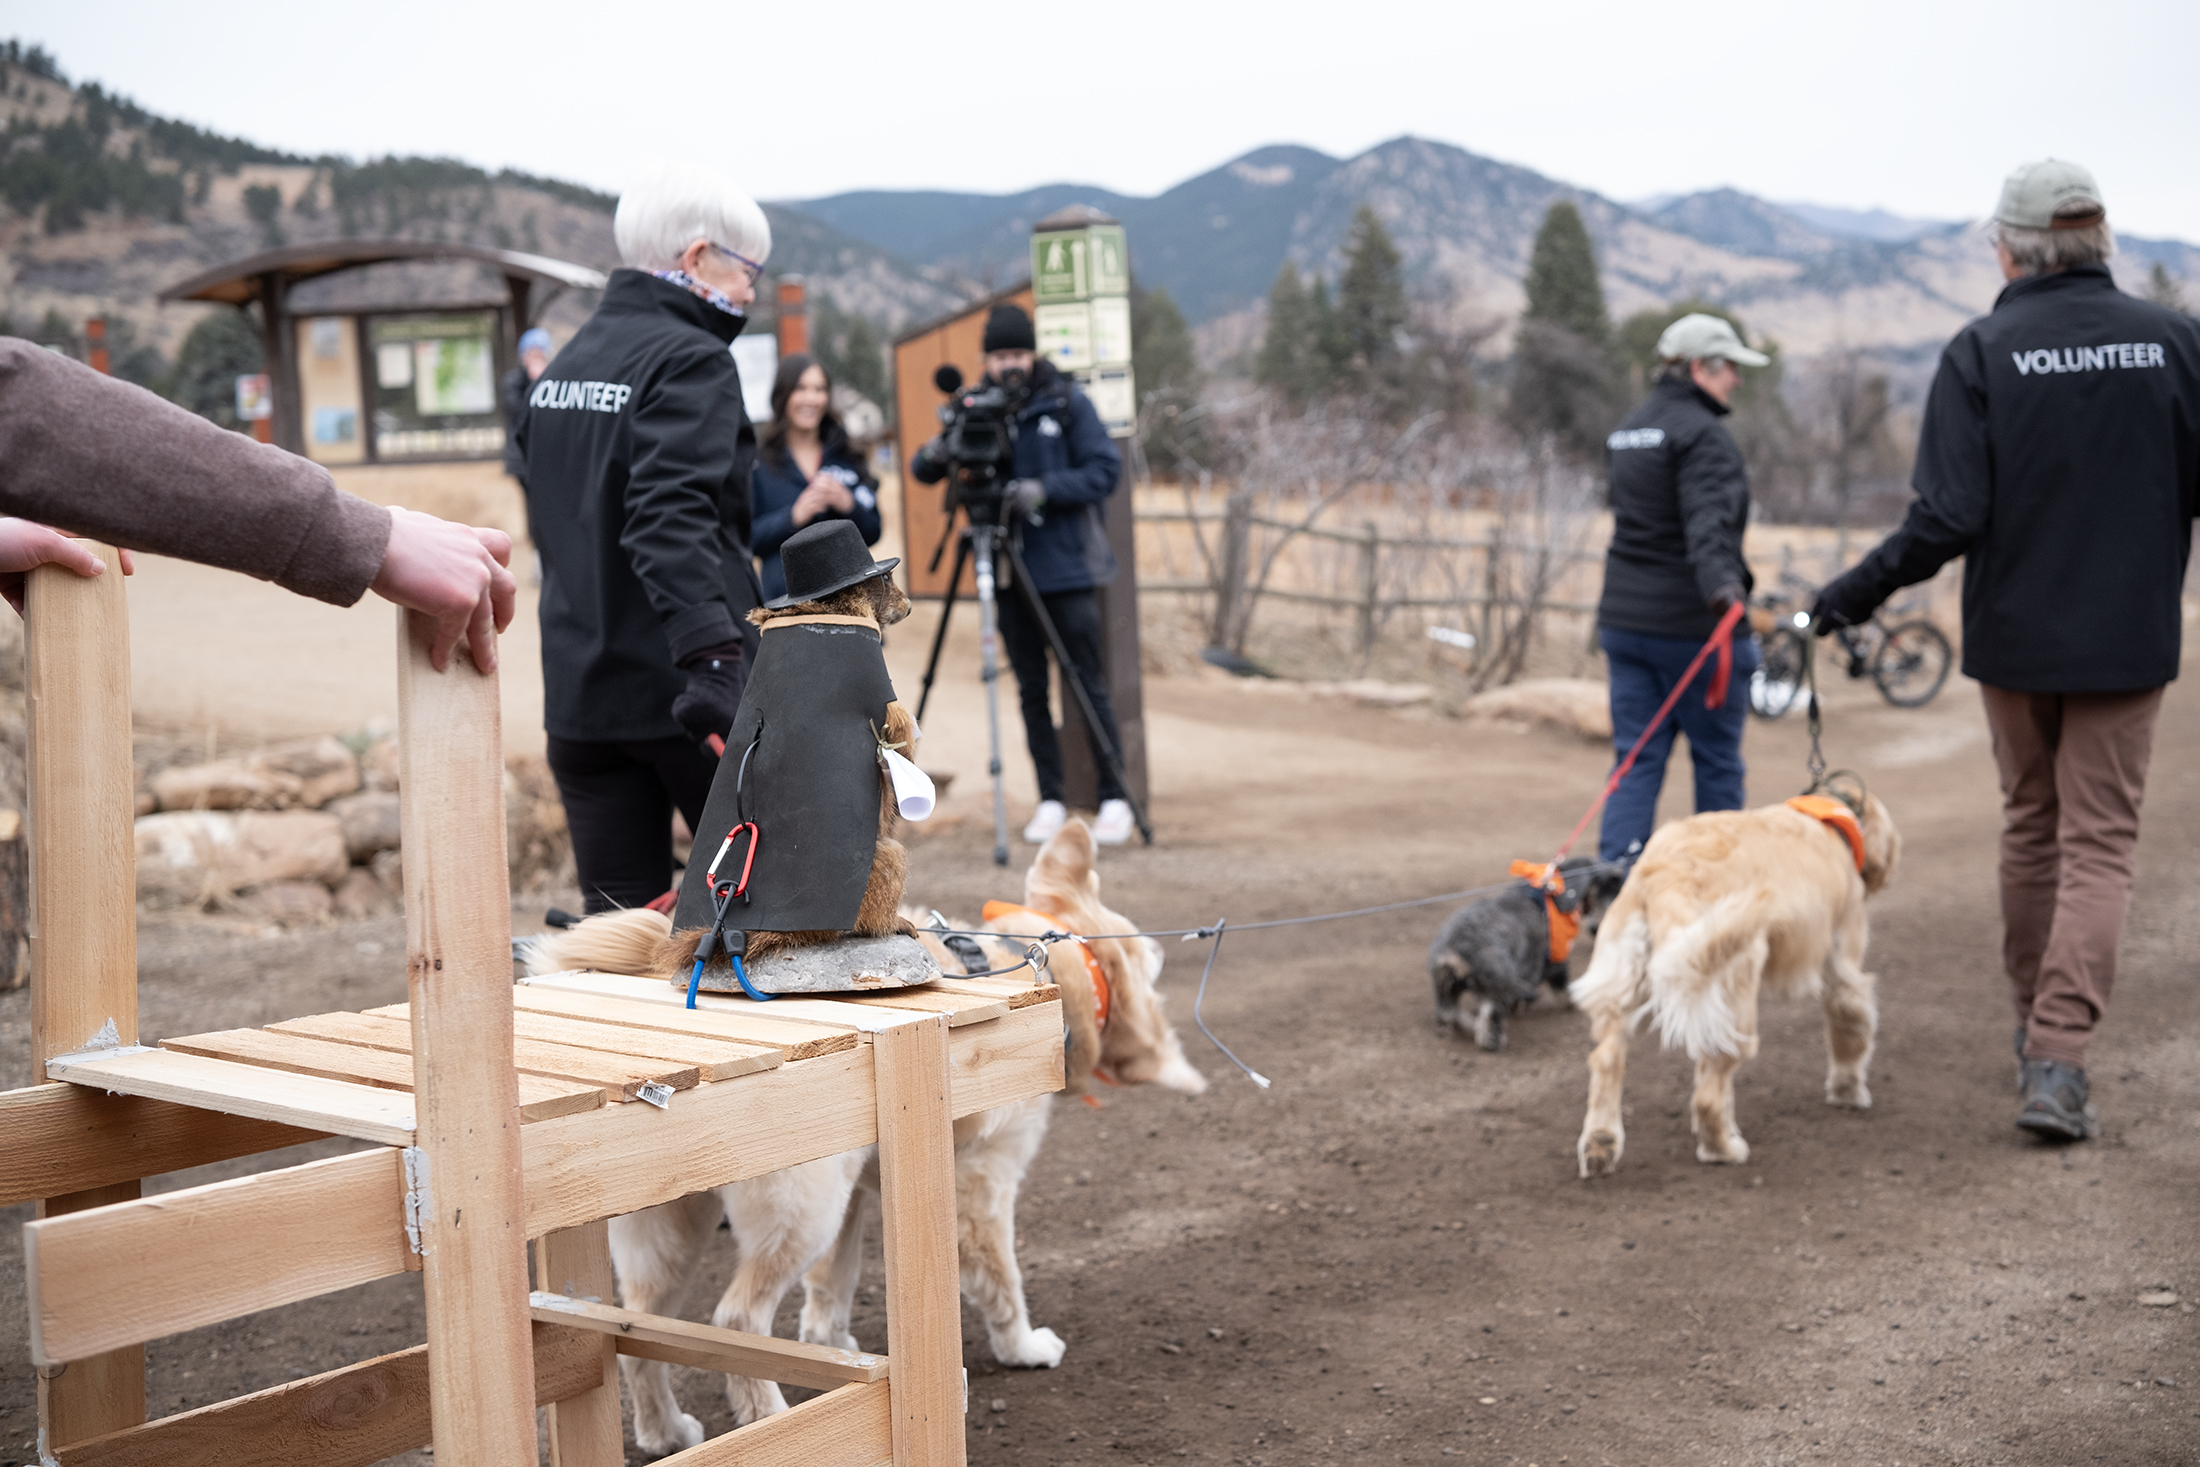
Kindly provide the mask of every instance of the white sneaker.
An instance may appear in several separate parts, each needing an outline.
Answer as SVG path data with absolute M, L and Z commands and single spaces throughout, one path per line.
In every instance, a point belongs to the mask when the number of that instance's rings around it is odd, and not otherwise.
M 1113 799 L 1102 802 L 1092 828 L 1095 842 L 1102 845 L 1121 845 L 1127 843 L 1136 827 L 1130 803 L 1122 799 Z
M 1023 838 L 1027 844 L 1039 845 L 1043 844 L 1061 830 L 1066 822 L 1068 813 L 1064 804 L 1057 800 L 1043 800 L 1037 807 L 1030 821 L 1023 831 Z

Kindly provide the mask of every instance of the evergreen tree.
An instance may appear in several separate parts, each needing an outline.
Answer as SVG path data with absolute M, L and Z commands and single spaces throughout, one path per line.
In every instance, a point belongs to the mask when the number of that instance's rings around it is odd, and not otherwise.
M 1279 269 L 1268 294 L 1266 333 L 1254 367 L 1256 382 L 1295 400 L 1303 396 L 1307 362 L 1314 348 L 1313 322 L 1308 299 L 1295 265 L 1287 260 Z
M 2152 265 L 2143 297 L 2152 302 L 2181 313 L 2188 313 L 2188 307 L 2178 280 L 2170 274 L 2159 260 Z
M 1190 329 L 1165 287 L 1146 291 L 1134 285 L 1130 296 L 1135 385 L 1141 397 L 1157 392 L 1167 392 L 1187 399 L 1195 397 L 1203 384 Z
M 1408 320 L 1401 259 L 1386 229 L 1371 207 L 1363 204 L 1356 213 L 1345 245 L 1346 265 L 1339 281 L 1335 319 L 1335 348 L 1355 387 L 1366 393 L 1396 386 L 1401 355 L 1400 337 Z
M 1309 349 L 1302 368 L 1302 394 L 1310 398 L 1332 391 L 1346 375 L 1350 361 L 1349 348 L 1342 331 L 1338 313 L 1332 305 L 1326 280 L 1317 275 L 1308 294 L 1307 308 Z
M 1610 321 L 1599 280 L 1592 243 L 1575 204 L 1561 200 L 1550 207 L 1534 241 L 1526 282 L 1527 306 L 1524 319 L 1547 322 L 1565 328 L 1595 345 L 1604 345 L 1610 337 Z
M 1620 386 L 1611 353 L 1611 326 L 1598 278 L 1593 249 L 1577 208 L 1568 201 L 1552 204 L 1535 240 L 1526 281 L 1527 306 L 1516 334 L 1509 416 L 1517 430 L 1534 439 L 1550 434 L 1570 454 L 1593 455 L 1621 412 Z
M 278 248 L 285 242 L 278 222 L 282 201 L 280 189 L 272 185 L 250 185 L 243 191 L 243 198 L 248 214 L 262 227 L 264 248 Z
M 235 413 L 235 378 L 264 371 L 263 345 L 255 319 L 242 310 L 223 309 L 206 316 L 190 330 L 179 349 L 169 395 L 178 404 L 226 428 L 243 429 Z

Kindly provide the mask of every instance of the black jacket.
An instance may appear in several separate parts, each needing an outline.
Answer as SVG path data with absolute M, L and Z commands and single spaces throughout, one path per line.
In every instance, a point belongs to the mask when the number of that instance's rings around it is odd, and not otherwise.
M 531 532 L 542 559 L 541 618 L 547 732 L 558 738 L 602 741 L 683 736 L 669 709 L 687 682 L 677 662 L 706 648 L 742 640 L 752 660 L 757 632 L 744 618 L 761 600 L 748 552 L 749 483 L 756 447 L 730 345 L 743 322 L 645 271 L 614 271 L 597 310 L 536 382 L 519 428 Z
M 1725 586 L 1740 585 L 1745 592 L 1755 584 L 1741 549 L 1751 501 L 1741 452 L 1720 420 L 1729 410 L 1692 383 L 1668 378 L 1657 383 L 1648 398 L 1608 438 L 1609 502 L 1615 520 L 1598 611 L 1599 625 L 1656 636 L 1702 641 L 1715 629 L 1720 614 L 1709 606 L 1710 597 Z
M 528 395 L 532 386 L 524 365 L 515 365 L 507 370 L 500 379 L 498 397 L 506 431 L 506 443 L 503 454 L 503 472 L 516 479 L 524 479 L 524 459 L 518 440 L 519 424 L 525 412 Z
M 1968 324 L 1945 349 L 1927 402 L 1913 483 L 1917 496 L 1900 528 L 1825 592 L 1832 604 L 1859 620 L 1897 588 L 1929 578 L 1950 558 L 1965 556 L 1963 672 L 1988 685 L 2029 692 L 2113 692 L 2156 688 L 2177 676 L 2180 655 L 2181 595 L 2194 518 L 2200 511 L 2200 322 L 2119 292 L 2104 265 L 2012 281 L 1988 315 Z
M 751 484 L 752 527 L 749 546 L 760 559 L 762 594 L 768 600 L 785 594 L 786 586 L 779 555 L 780 545 L 799 528 L 793 520 L 793 507 L 809 480 L 791 454 L 765 449 L 759 453 Z M 845 518 L 856 524 L 866 545 L 876 544 L 882 532 L 876 481 L 848 442 L 844 432 L 831 428 L 823 444 L 821 471 L 833 474 L 849 488 L 855 507 L 848 513 L 828 509 L 810 523 Z
M 1043 358 L 1034 370 L 1031 394 L 1018 415 L 1013 477 L 1041 479 L 1047 492 L 1039 524 L 1018 523 L 1022 554 L 1036 589 L 1043 595 L 1110 585 L 1118 568 L 1108 543 L 1103 516 L 1107 498 L 1115 492 L 1121 476 L 1121 457 L 1085 393 Z M 919 482 L 934 483 L 944 477 L 946 467 L 921 450 L 912 458 L 911 473 Z

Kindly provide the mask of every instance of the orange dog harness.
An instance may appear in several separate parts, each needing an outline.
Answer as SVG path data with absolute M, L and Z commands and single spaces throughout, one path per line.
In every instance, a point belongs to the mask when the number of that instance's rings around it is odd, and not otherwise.
M 1079 939 L 1076 945 L 1084 960 L 1094 993 L 1096 1029 L 1105 1030 L 1111 1006 L 1111 989 L 1102 966 L 1088 944 Z M 1019 904 L 996 900 L 987 902 L 981 911 L 982 920 L 989 923 L 1005 916 L 1020 913 L 1032 916 L 1060 927 L 1060 918 Z
M 1554 963 L 1566 963 L 1581 924 L 1580 913 L 1561 910 L 1555 899 L 1565 891 L 1563 876 L 1551 865 L 1516 859 L 1510 865 L 1510 875 L 1528 880 L 1541 891 L 1545 902 L 1548 925 L 1548 959 Z
M 1842 836 L 1850 848 L 1858 871 L 1862 873 L 1866 860 L 1864 842 L 1858 818 L 1850 807 L 1838 799 L 1819 795 L 1802 795 L 1785 800 L 1786 805 L 1824 824 Z

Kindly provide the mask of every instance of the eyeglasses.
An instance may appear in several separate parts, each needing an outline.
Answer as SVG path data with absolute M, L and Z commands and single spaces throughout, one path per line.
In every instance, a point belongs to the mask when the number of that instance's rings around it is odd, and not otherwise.
M 764 271 L 764 267 L 761 263 L 751 260 L 737 252 L 714 242 L 709 242 L 711 248 L 732 259 L 748 271 L 750 283 L 752 287 L 759 282 Z

